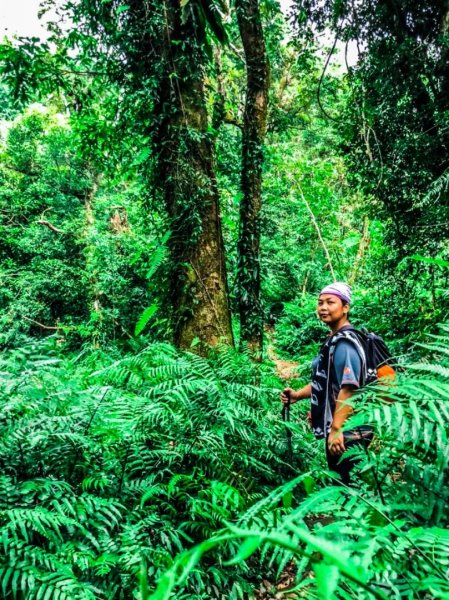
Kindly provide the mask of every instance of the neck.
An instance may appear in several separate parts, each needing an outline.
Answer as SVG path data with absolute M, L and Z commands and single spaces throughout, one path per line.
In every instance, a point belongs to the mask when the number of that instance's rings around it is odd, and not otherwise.
M 331 329 L 331 333 L 334 334 L 338 331 L 343 327 L 350 324 L 346 316 L 334 323 L 330 324 Z

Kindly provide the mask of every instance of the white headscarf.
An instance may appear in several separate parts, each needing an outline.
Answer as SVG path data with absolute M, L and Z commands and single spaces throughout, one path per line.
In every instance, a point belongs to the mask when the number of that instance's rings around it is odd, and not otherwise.
M 334 295 L 338 297 L 347 304 L 351 303 L 352 296 L 352 292 L 351 288 L 347 283 L 341 282 L 336 282 L 329 285 L 322 289 L 319 295 L 328 294 Z

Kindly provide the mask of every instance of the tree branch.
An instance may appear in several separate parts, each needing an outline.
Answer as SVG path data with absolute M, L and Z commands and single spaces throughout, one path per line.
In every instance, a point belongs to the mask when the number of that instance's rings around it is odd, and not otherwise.
M 225 114 L 223 117 L 223 122 L 227 124 L 233 125 L 240 129 L 243 129 L 243 123 L 240 121 L 235 117 L 229 114 Z
M 27 321 L 36 325 L 37 325 L 43 329 L 48 330 L 57 331 L 70 329 L 74 329 L 74 327 L 66 326 L 48 326 L 34 320 L 24 316 L 22 318 Z
M 38 224 L 44 225 L 54 232 L 64 234 L 65 232 L 57 228 L 52 224 L 48 221 L 43 219 L 41 219 L 35 222 Z
M 323 238 L 317 221 L 309 203 L 308 202 L 304 194 L 301 186 L 297 180 L 293 179 L 292 181 L 297 188 L 306 207 L 311 217 L 314 226 L 328 262 L 329 268 L 331 272 L 334 282 L 336 281 L 336 278 L 331 259 L 329 251 L 325 243 Z

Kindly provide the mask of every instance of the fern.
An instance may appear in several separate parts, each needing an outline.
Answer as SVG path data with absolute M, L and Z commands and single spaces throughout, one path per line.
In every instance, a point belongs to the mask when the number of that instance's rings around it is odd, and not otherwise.
M 394 387 L 377 386 L 364 391 L 358 402 L 361 408 L 351 419 L 350 427 L 370 423 L 376 427 L 377 439 L 368 450 L 356 449 L 350 451 L 359 458 L 358 469 L 362 478 L 360 491 L 329 484 L 327 472 L 318 470 L 303 474 L 273 491 L 250 507 L 233 525 L 229 524 L 196 547 L 178 557 L 151 597 L 155 600 L 169 598 L 177 586 L 188 590 L 191 574 L 219 547 L 231 567 L 257 561 L 266 572 L 276 566 L 278 575 L 290 561 L 296 562 L 297 584 L 290 592 L 321 597 L 394 598 L 447 598 L 449 593 L 449 539 L 447 530 L 449 510 L 448 450 L 449 418 L 447 403 L 449 391 L 447 352 L 449 330 L 446 326 L 438 338 L 426 345 L 432 361 L 438 355 L 438 362 L 414 363 L 397 381 Z M 328 484 L 314 492 L 310 492 L 321 480 Z M 383 399 L 386 394 L 395 401 L 386 403 Z M 247 457 L 248 468 L 254 457 Z M 314 574 L 312 581 L 308 575 L 310 569 Z
M 0 516 L 3 528 L 1 585 L 5 599 L 22 595 L 27 598 L 107 598 L 132 597 L 138 590 L 143 560 L 148 565 L 147 582 L 151 585 L 172 564 L 176 555 L 235 519 L 255 500 L 280 481 L 285 470 L 285 448 L 283 430 L 271 407 L 274 379 L 269 364 L 254 368 L 249 358 L 225 349 L 208 360 L 179 352 L 165 344 L 152 345 L 135 355 L 112 361 L 106 355 L 85 353 L 72 360 L 60 356 L 52 340 L 3 355 L 1 362 L 0 460 L 4 471 L 0 480 Z M 195 571 L 187 597 L 240 595 L 250 588 L 248 571 L 235 567 L 230 578 L 215 571 Z
M 256 572 L 275 578 L 293 560 L 297 570 L 296 593 L 326 596 L 330 579 L 335 597 L 383 598 L 444 597 L 448 592 L 447 576 L 448 474 L 449 362 L 439 349 L 447 347 L 447 327 L 427 344 L 428 360 L 415 364 L 387 390 L 373 387 L 360 396 L 358 413 L 352 418 L 353 424 L 374 423 L 378 439 L 367 452 L 358 450 L 361 491 L 338 488 L 323 467 L 322 448 L 310 438 L 303 423 L 289 423 L 297 457 L 295 465 L 288 465 L 285 425 L 279 420 L 276 383 L 271 365 L 252 365 L 248 357 L 225 349 L 206 359 L 158 343 L 134 355 L 113 361 L 101 354 L 69 360 L 60 356 L 51 341 L 4 355 L 1 362 L 0 395 L 4 410 L 0 411 L 0 515 L 3 533 L 0 549 L 3 598 L 123 598 L 138 595 L 142 580 L 150 587 L 161 581 L 155 597 L 169 597 L 178 585 L 177 598 L 243 597 L 258 585 Z M 381 400 L 388 393 L 394 403 Z

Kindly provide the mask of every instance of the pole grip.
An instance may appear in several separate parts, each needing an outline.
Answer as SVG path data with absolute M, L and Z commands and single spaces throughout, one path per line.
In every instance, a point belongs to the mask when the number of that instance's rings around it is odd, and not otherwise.
M 282 412 L 282 417 L 284 421 L 290 421 L 290 409 L 291 403 L 290 394 L 289 392 L 286 394 L 288 398 L 288 402 L 284 404 L 283 403 Z

